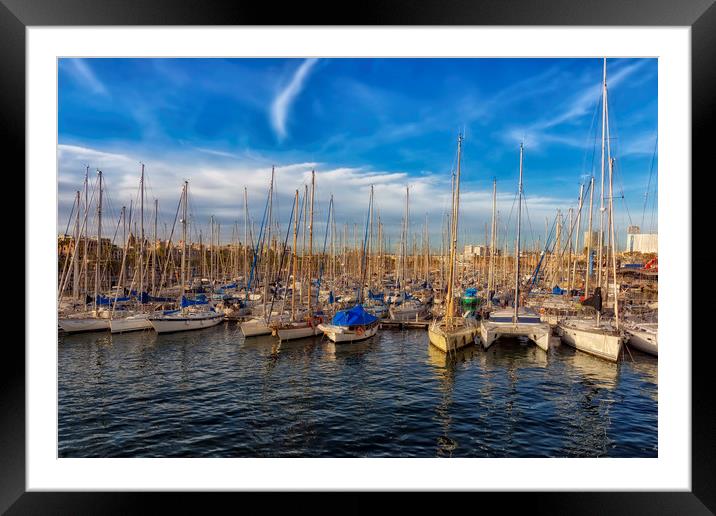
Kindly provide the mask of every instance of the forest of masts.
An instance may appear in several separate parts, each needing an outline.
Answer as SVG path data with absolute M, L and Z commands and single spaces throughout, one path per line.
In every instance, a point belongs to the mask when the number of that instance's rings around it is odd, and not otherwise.
M 78 190 L 67 227 L 74 225 L 74 231 L 60 238 L 59 284 L 60 296 L 69 294 L 76 299 L 116 287 L 146 292 L 154 296 L 182 286 L 181 263 L 185 266 L 185 289 L 198 281 L 216 287 L 229 283 L 252 289 L 284 281 L 294 275 L 301 285 L 318 278 L 335 288 L 355 286 L 356 279 L 366 277 L 365 285 L 377 292 L 383 290 L 386 283 L 403 286 L 412 283 L 424 283 L 443 289 L 447 277 L 450 215 L 443 215 L 440 248 L 430 242 L 430 222 L 427 215 L 419 223 L 419 231 L 412 230 L 407 189 L 405 209 L 401 223 L 399 241 L 394 245 L 387 236 L 380 214 L 374 216 L 372 208 L 365 224 L 337 224 L 332 195 L 328 206 L 327 221 L 322 235 L 314 235 L 314 172 L 311 183 L 298 192 L 288 228 L 282 228 L 274 212 L 273 171 L 261 225 L 250 218 L 247 189 L 243 195 L 244 224 L 233 223 L 230 243 L 222 243 L 222 226 L 214 217 L 210 218 L 206 231 L 197 224 L 189 224 L 187 212 L 189 185 L 185 182 L 172 225 L 163 224 L 161 239 L 158 224 L 159 202 L 146 203 L 143 187 L 145 168 L 142 164 L 139 203 L 122 207 L 115 221 L 102 228 L 102 198 L 105 193 L 100 170 L 90 196 L 89 167 L 85 176 L 84 193 Z M 539 237 L 530 248 L 523 247 L 520 259 L 520 270 L 530 273 L 540 264 L 540 284 L 547 286 L 558 285 L 569 290 L 589 287 L 590 276 L 584 273 L 591 242 L 580 242 L 583 208 L 587 202 L 585 190 L 581 187 L 578 209 L 570 208 L 566 217 L 559 210 L 551 224 L 546 220 L 545 241 Z M 488 288 L 494 291 L 511 288 L 514 269 L 513 243 L 507 237 L 507 224 L 502 225 L 493 204 L 492 223 L 485 225 L 485 240 L 482 255 L 463 254 L 457 261 L 457 283 Z M 603 267 L 596 263 L 592 288 L 596 285 L 607 285 L 612 246 L 606 244 L 599 252 Z M 103 241 L 97 262 L 97 238 Z M 590 194 L 588 216 L 591 220 L 592 198 Z M 292 259 L 294 240 L 295 233 L 296 256 Z M 593 179 L 587 190 L 593 192 Z

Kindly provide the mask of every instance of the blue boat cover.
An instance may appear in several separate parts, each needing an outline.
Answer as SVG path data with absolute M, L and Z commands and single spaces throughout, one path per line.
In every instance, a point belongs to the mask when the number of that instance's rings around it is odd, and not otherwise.
M 369 290 L 368 294 L 370 299 L 377 300 L 384 300 L 384 293 L 374 294 L 373 292 Z
M 476 297 L 477 295 L 477 288 L 468 288 L 465 290 L 464 297 Z
M 110 298 L 102 296 L 98 294 L 96 298 L 96 304 L 99 305 L 109 305 L 115 302 L 115 298 Z M 116 298 L 116 302 L 122 302 L 127 301 L 131 298 L 127 297 Z
M 378 320 L 376 316 L 372 315 L 365 310 L 361 304 L 358 304 L 347 310 L 338 311 L 333 318 L 331 324 L 338 326 L 368 325 Z
M 562 294 L 567 291 L 561 289 L 559 286 L 555 286 L 552 291 L 552 294 L 558 295 L 562 295 Z
M 192 300 L 188 299 L 184 296 L 182 296 L 181 303 L 181 307 L 185 307 L 193 305 L 199 305 L 208 304 L 208 300 L 207 302 L 205 295 L 198 295 L 196 299 L 197 300 Z

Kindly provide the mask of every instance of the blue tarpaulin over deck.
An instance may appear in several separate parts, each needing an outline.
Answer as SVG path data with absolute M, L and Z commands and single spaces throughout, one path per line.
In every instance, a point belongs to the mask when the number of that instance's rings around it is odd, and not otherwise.
M 379 319 L 365 310 L 362 305 L 359 304 L 348 310 L 343 310 L 336 313 L 332 320 L 332 325 L 343 326 L 368 325 L 378 320 Z

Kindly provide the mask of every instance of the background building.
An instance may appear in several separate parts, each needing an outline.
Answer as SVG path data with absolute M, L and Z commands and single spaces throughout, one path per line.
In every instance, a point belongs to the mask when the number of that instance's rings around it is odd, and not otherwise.
M 651 253 L 658 253 L 658 234 L 655 233 L 651 234 L 641 234 L 639 226 L 629 226 L 627 236 L 626 247 L 625 251 L 628 252 Z

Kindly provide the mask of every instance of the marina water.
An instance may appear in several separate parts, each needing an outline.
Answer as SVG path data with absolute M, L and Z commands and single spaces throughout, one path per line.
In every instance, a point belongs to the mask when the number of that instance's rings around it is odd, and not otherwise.
M 226 322 L 206 330 L 159 335 L 154 332 L 60 335 L 58 353 L 59 457 L 653 457 L 657 457 L 657 359 L 635 352 L 615 365 L 560 344 L 552 346 L 547 354 L 526 340 L 504 339 L 486 351 L 473 345 L 449 356 L 429 345 L 425 330 L 383 331 L 366 342 L 336 345 L 321 337 L 280 343 L 273 337 L 243 339 L 236 323 Z

